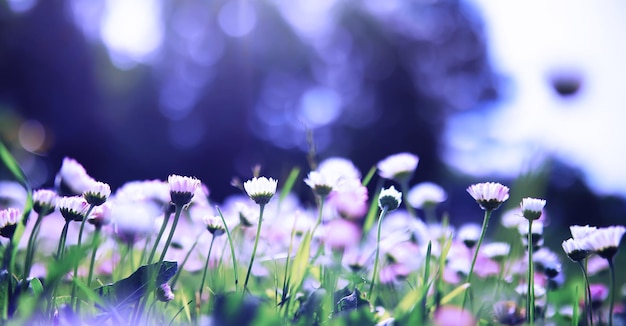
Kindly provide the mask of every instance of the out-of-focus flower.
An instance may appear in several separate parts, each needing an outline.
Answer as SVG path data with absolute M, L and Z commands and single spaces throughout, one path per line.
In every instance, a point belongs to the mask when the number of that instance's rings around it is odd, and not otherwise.
M 41 214 L 48 215 L 54 212 L 58 196 L 54 191 L 47 189 L 39 189 L 33 193 L 33 209 L 36 213 Z
M 342 178 L 338 183 L 334 190 L 330 195 L 328 199 L 330 205 L 334 207 L 340 215 L 346 218 L 354 219 L 362 217 L 366 212 L 368 208 L 368 193 L 367 188 L 362 185 L 360 180 L 356 179 L 352 179 Z
M 313 191 L 316 194 L 324 198 L 329 195 L 336 185 L 339 179 L 337 175 L 327 172 L 311 171 L 308 176 L 304 181 Z
M 66 221 L 82 221 L 86 214 L 89 208 L 89 205 L 83 197 L 79 196 L 74 196 L 70 197 L 62 197 L 58 199 L 57 204 L 62 215 Z
M 571 238 L 566 240 L 562 242 L 562 247 L 564 251 L 571 260 L 575 262 L 579 262 L 585 259 L 589 254 L 592 248 L 589 245 L 588 241 L 585 239 L 577 239 Z
M 27 193 L 24 187 L 20 183 L 13 181 L 0 181 L 0 208 L 17 207 L 24 207 L 25 203 L 26 203 Z
M 177 175 L 170 175 L 168 178 L 169 189 L 170 189 L 171 202 L 181 207 L 190 203 L 196 191 L 200 186 L 200 180 L 196 179 L 196 178 Z
M 404 152 L 389 156 L 377 163 L 377 167 L 379 171 L 379 175 L 383 178 L 401 182 L 410 179 L 414 172 L 418 164 L 419 160 L 418 156 L 411 153 Z
M 433 323 L 436 326 L 449 326 L 453 325 L 458 326 L 473 326 L 477 324 L 477 321 L 473 315 L 469 311 L 456 306 L 446 305 L 448 306 L 441 306 L 434 312 Z
M 220 217 L 218 216 L 206 216 L 203 220 L 204 224 L 205 224 L 208 231 L 214 236 L 219 236 L 225 233 L 225 228 L 223 223 Z
M 526 319 L 525 314 L 525 310 L 520 309 L 515 302 L 511 301 L 501 301 L 494 304 L 494 316 L 495 322 L 500 324 L 509 326 L 522 325 Z
M 167 283 L 162 283 L 156 290 L 156 296 L 159 301 L 163 302 L 167 302 L 172 300 L 176 297 L 175 296 L 169 284 Z
M 392 186 L 389 188 L 381 190 L 378 200 L 378 204 L 380 209 L 387 209 L 387 211 L 392 211 L 396 209 L 400 206 L 402 199 L 402 193 L 396 190 L 394 186 Z
M 154 231 L 155 219 L 151 211 L 141 204 L 118 204 L 112 207 L 110 212 L 111 220 L 114 226 L 114 235 L 120 240 L 126 243 L 133 243 L 151 233 Z
M 75 196 L 83 193 L 89 189 L 90 184 L 93 180 L 87 173 L 84 167 L 74 159 L 68 157 L 64 157 L 61 168 L 55 179 L 55 184 L 59 187 L 64 184 Z
M 0 236 L 10 239 L 13 235 L 15 231 L 17 223 L 20 219 L 21 215 L 21 210 L 14 208 L 7 208 L 9 209 L 0 210 Z
M 467 191 L 476 201 L 483 210 L 494 210 L 500 207 L 502 203 L 509 198 L 509 188 L 499 183 L 491 182 L 483 183 L 474 184 L 468 187 Z
M 522 199 L 521 205 L 522 215 L 528 220 L 537 220 L 542 215 L 542 211 L 546 203 L 546 201 L 542 199 L 539 199 L 527 197 Z
M 422 182 L 412 187 L 409 192 L 407 198 L 408 203 L 412 206 L 419 209 L 423 208 L 426 206 L 433 206 L 439 204 L 443 202 L 447 199 L 447 194 L 444 189 L 440 186 L 434 183 L 430 182 Z
M 607 299 L 609 295 L 609 288 L 605 285 L 601 283 L 593 283 L 589 285 L 591 297 L 591 304 L 594 309 L 601 307 Z
M 465 224 L 459 229 L 457 236 L 458 240 L 462 241 L 468 249 L 473 248 L 479 239 L 481 232 L 481 226 L 477 224 L 473 223 Z
M 508 256 L 510 252 L 510 244 L 503 242 L 491 242 L 482 246 L 481 250 L 484 255 L 490 258 L 495 260 L 499 260 Z
M 362 233 L 360 228 L 351 221 L 343 219 L 334 219 L 324 226 L 324 238 L 327 245 L 334 250 L 342 251 L 346 249 L 357 245 L 361 238 Z
M 89 188 L 83 192 L 83 196 L 89 205 L 99 206 L 105 203 L 111 193 L 111 190 L 109 185 L 105 183 L 93 180 L 94 181 L 89 182 Z
M 326 159 L 320 163 L 317 170 L 321 173 L 331 175 L 336 175 L 340 178 L 347 179 L 361 179 L 361 173 L 354 165 L 350 160 L 344 158 L 338 157 L 332 157 L 327 159 Z
M 546 248 L 542 248 L 533 254 L 533 259 L 537 267 L 537 271 L 542 272 L 550 279 L 554 278 L 561 273 L 562 267 L 558 257 L 555 253 L 550 250 Z
M 616 254 L 622 237 L 626 230 L 625 226 L 612 226 L 608 227 L 600 228 L 588 235 L 586 239 L 591 249 L 601 257 L 607 259 L 612 259 Z
M 244 183 L 244 188 L 249 197 L 258 204 L 261 205 L 267 204 L 276 192 L 277 186 L 278 181 L 271 178 L 261 177 L 254 177 L 253 179 L 249 180 Z
M 543 223 L 537 221 L 533 221 L 531 228 L 531 239 L 533 243 L 533 246 L 536 246 L 543 237 Z M 526 242 L 528 241 L 529 225 L 529 220 L 524 220 L 518 227 L 518 231 L 522 237 Z
M 103 205 L 97 206 L 93 209 L 87 221 L 91 224 L 97 229 L 101 228 L 105 225 L 110 224 L 111 220 L 110 214 L 111 212 L 111 207 L 109 203 L 104 203 Z

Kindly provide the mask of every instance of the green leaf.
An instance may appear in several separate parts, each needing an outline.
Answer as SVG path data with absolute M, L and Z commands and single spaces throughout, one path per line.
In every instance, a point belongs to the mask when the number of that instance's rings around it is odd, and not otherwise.
M 457 287 L 441 299 L 441 305 L 445 305 L 449 303 L 450 301 L 470 287 L 470 283 L 464 283 Z
M 294 186 L 298 176 L 299 176 L 300 170 L 298 167 L 294 167 L 291 171 L 282 188 L 279 199 L 279 205 L 278 205 L 280 208 L 280 205 L 286 197 L 291 191 L 293 187 Z
M 291 266 L 290 281 L 290 288 L 289 295 L 294 295 L 300 287 L 307 273 L 309 266 L 309 262 L 311 246 L 312 235 L 311 231 L 307 231 L 294 258 Z
M 362 184 L 363 186 L 367 186 L 371 180 L 373 176 L 377 170 L 377 166 L 373 166 L 368 172 L 364 178 L 363 177 Z
M 144 265 L 140 267 L 128 277 L 111 284 L 106 285 L 95 289 L 96 293 L 98 293 L 105 303 L 114 306 L 124 305 L 135 302 L 145 295 L 152 280 L 151 278 L 156 274 L 156 280 L 154 284 L 159 285 L 167 282 L 176 274 L 178 267 L 178 263 L 171 261 L 163 261 L 157 274 L 158 262 L 150 265 Z

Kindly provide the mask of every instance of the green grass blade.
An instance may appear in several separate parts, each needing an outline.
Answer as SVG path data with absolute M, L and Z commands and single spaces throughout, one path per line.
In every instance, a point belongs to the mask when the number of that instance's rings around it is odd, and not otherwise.
M 237 293 L 238 289 L 238 285 L 239 281 L 238 276 L 238 270 L 234 247 L 231 234 L 226 222 L 220 209 L 217 205 L 216 207 L 217 211 L 221 218 L 225 228 L 231 251 L 232 260 L 233 264 L 235 281 L 235 290 Z
M 470 283 L 464 283 L 457 287 L 441 299 L 441 305 L 443 305 L 447 304 L 453 300 L 456 297 L 462 293 L 470 287 Z
M 290 172 L 287 179 L 286 180 L 283 185 L 279 198 L 279 202 L 278 206 L 280 207 L 280 205 L 293 188 L 298 177 L 300 172 L 300 168 L 296 167 L 294 167 Z
M 367 186 L 373 177 L 376 171 L 377 171 L 377 167 L 375 166 L 373 166 L 368 172 L 364 178 L 363 177 L 362 184 L 363 186 Z

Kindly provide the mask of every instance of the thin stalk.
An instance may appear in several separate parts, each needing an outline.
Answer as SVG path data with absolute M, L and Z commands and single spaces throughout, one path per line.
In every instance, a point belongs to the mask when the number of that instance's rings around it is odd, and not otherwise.
M 95 206 L 94 204 L 90 204 L 90 206 L 86 213 L 83 217 L 81 223 L 79 231 L 77 245 L 77 249 L 80 250 L 82 242 L 82 237 L 84 230 L 84 226 L 90 214 Z M 78 301 L 76 297 L 77 286 L 75 281 L 72 284 L 72 289 L 71 294 L 70 301 L 75 308 L 76 312 L 78 309 Z M 78 277 L 78 267 L 80 263 L 78 259 L 74 265 L 73 275 L 73 279 L 76 280 Z
M 319 210 L 318 214 L 318 218 L 312 232 L 312 234 L 314 234 L 318 226 L 321 225 L 322 220 L 323 210 L 324 205 L 326 196 L 321 196 L 319 197 L 320 201 Z
M 613 326 L 613 313 L 614 309 L 615 293 L 615 270 L 614 266 L 613 257 L 607 259 L 608 261 L 610 273 L 610 296 L 609 317 L 609 326 Z
M 371 299 L 374 286 L 377 277 L 379 260 L 380 242 L 382 221 L 388 210 L 387 206 L 384 206 L 380 214 L 378 222 L 377 231 L 377 238 L 375 256 L 375 260 L 372 278 L 370 283 L 370 287 L 368 293 L 368 300 Z
M 61 236 L 58 247 L 57 252 L 57 261 L 60 261 L 63 257 L 66 240 L 68 230 L 70 221 L 68 220 L 67 219 L 62 230 Z
M 206 278 L 209 262 L 213 246 L 216 237 L 217 236 L 213 235 L 212 236 L 208 253 L 207 258 L 204 269 L 202 280 L 200 284 L 198 305 L 196 306 L 200 306 L 202 302 L 202 298 L 203 290 Z
M 88 275 L 87 286 L 90 287 L 93 276 L 93 272 L 95 264 L 95 259 L 99 242 L 100 233 L 102 228 L 97 226 L 95 230 L 94 236 L 92 240 L 92 253 L 90 261 L 89 273 Z
M 584 264 L 583 261 L 578 261 L 578 263 L 582 271 L 584 277 L 585 283 L 585 307 L 587 318 L 590 320 L 588 321 L 590 326 L 593 326 L 593 317 L 592 313 L 593 309 L 591 307 L 591 295 L 588 277 L 588 275 Z
M 265 208 L 265 204 L 260 204 L 260 210 L 259 219 L 257 227 L 257 231 L 255 239 L 255 241 L 251 258 L 249 265 L 244 283 L 244 294 L 247 289 L 247 285 L 253 264 L 258 244 L 258 240 L 259 240 L 262 222 L 264 209 Z
M 157 270 L 158 272 L 160 269 L 160 267 L 164 259 L 168 249 L 170 245 L 174 234 L 183 208 L 181 205 L 176 205 L 174 218 L 173 223 L 171 227 L 170 232 L 166 241 L 165 246 L 163 250 L 159 259 L 159 264 Z M 157 241 L 159 240 L 161 239 L 157 239 Z
M 147 263 L 148 264 L 152 263 L 152 261 L 154 257 L 159 243 L 167 226 L 169 219 L 171 215 L 169 211 L 165 213 L 163 222 L 156 239 L 153 245 L 153 247 L 148 258 Z
M 232 259 L 234 271 L 235 283 L 235 292 L 239 291 L 238 290 L 239 279 L 238 278 L 238 270 L 236 257 L 231 234 L 221 211 L 218 206 L 216 208 L 224 225 L 227 235 L 231 252 Z
M 493 210 L 485 210 L 483 222 L 481 230 L 481 234 L 477 244 L 476 243 L 476 248 L 473 256 L 472 261 L 469 272 L 467 277 L 466 282 L 471 284 L 471 279 L 473 275 L 473 272 L 479 251 L 481 245 L 484 239 L 488 225 L 489 220 Z M 470 288 L 465 293 L 462 306 L 462 309 L 464 309 Z
M 527 312 L 529 324 L 530 326 L 534 326 L 534 314 L 535 310 L 534 297 L 534 263 L 532 257 L 533 250 L 532 233 L 532 224 L 533 220 L 531 218 L 528 224 L 528 233 L 527 237 L 528 243 L 528 255 L 529 259 L 528 264 L 528 281 L 527 298 L 528 296 L 527 305 Z
M 24 267 L 24 278 L 28 278 L 30 274 L 30 271 L 32 267 L 32 262 L 34 258 L 34 254 L 36 245 L 36 239 L 38 235 L 40 227 L 41 222 L 43 218 L 47 213 L 47 210 L 45 210 L 38 214 L 38 215 L 29 238 L 27 247 L 25 260 Z

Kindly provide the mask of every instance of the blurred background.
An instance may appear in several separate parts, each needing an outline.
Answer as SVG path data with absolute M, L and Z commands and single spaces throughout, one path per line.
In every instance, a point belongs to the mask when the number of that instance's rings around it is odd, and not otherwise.
M 559 0 L 538 3 L 489 1 L 311 0 L 179 0 L 0 0 L 0 133 L 23 166 L 35 188 L 50 187 L 64 157 L 71 157 L 83 164 L 91 176 L 116 188 L 129 180 L 164 179 L 171 173 L 196 176 L 209 186 L 213 200 L 220 201 L 239 190 L 229 185 L 232 177 L 250 178 L 253 166 L 260 163 L 263 175 L 284 178 L 294 165 L 308 172 L 308 135 L 312 135 L 317 161 L 334 155 L 352 159 L 364 174 L 382 158 L 405 150 L 419 155 L 420 163 L 412 182 L 432 181 L 440 184 L 450 193 L 444 209 L 460 219 L 476 219 L 482 216 L 464 189 L 471 183 L 496 180 L 512 187 L 510 206 L 516 206 L 523 195 L 547 198 L 550 218 L 560 224 L 623 224 L 626 217 L 626 141 L 622 125 L 626 120 L 626 93 L 621 89 L 626 71 L 626 39 L 621 36 L 626 27 L 626 2 L 612 1 L 571 3 Z M 299 191 L 312 198 L 302 182 Z

